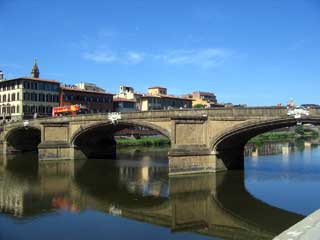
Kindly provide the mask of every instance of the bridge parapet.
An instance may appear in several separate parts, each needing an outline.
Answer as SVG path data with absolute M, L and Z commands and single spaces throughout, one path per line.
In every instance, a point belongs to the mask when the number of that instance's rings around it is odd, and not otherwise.
M 281 107 L 252 107 L 248 108 L 223 108 L 201 109 L 187 109 L 154 111 L 132 112 L 125 112 L 121 113 L 121 117 L 123 120 L 132 119 L 153 119 L 168 118 L 166 119 L 181 117 L 193 117 L 197 116 L 218 117 L 228 117 L 226 118 L 234 117 L 251 118 L 283 116 L 287 116 L 287 108 Z M 82 115 L 58 118 L 47 118 L 42 120 L 43 122 L 50 121 L 69 121 L 100 120 L 107 119 L 109 114 L 105 113 L 106 114 L 94 114 Z M 320 112 L 315 111 L 311 110 L 313 114 L 318 114 L 320 117 Z

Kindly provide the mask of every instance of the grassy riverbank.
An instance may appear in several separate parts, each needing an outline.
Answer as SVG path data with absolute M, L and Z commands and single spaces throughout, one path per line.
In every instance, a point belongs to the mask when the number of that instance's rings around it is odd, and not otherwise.
M 129 138 L 120 138 L 116 139 L 117 144 L 120 146 L 156 146 L 169 145 L 170 143 L 169 139 L 164 137 L 144 137 L 139 139 Z
M 253 138 L 248 142 L 251 143 L 263 143 L 269 141 L 289 141 L 301 138 L 317 138 L 319 135 L 317 131 L 310 129 L 306 129 L 301 126 L 297 126 L 296 128 L 289 131 L 278 131 L 265 133 L 257 136 Z

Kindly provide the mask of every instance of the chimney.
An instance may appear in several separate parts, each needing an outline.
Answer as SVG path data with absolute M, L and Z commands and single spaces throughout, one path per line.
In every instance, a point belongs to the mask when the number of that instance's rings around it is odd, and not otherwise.
M 0 69 L 0 81 L 4 80 L 4 75 L 2 71 Z

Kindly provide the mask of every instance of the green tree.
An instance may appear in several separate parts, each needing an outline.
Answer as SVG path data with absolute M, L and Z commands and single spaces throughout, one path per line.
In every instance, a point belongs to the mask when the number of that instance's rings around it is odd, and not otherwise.
M 197 104 L 192 107 L 194 108 L 205 108 L 206 106 L 202 104 Z
M 296 133 L 300 135 L 304 135 L 304 129 L 302 125 L 298 125 L 297 127 L 296 125 L 295 132 Z

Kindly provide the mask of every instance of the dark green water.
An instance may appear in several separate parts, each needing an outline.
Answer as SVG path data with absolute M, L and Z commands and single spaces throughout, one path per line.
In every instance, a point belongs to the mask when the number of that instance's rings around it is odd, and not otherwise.
M 99 160 L 55 162 L 38 166 L 36 157 L 33 153 L 7 157 L 7 166 L 0 169 L 0 239 L 151 239 L 270 239 L 311 212 L 320 208 L 320 192 L 316 191 L 320 182 L 320 148 L 314 147 L 307 149 L 298 149 L 290 153 L 246 158 L 245 171 L 230 171 L 222 173 L 168 178 L 168 167 L 167 149 L 129 149 L 119 152 L 117 161 Z

